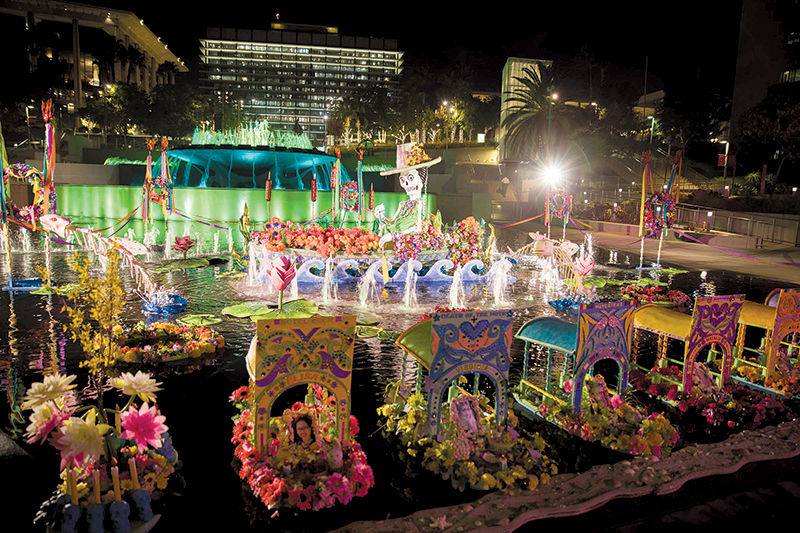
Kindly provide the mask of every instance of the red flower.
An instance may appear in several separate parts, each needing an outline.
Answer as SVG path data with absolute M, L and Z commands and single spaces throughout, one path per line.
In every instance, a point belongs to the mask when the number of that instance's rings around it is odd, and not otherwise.
M 249 386 L 242 386 L 234 391 L 230 396 L 229 400 L 233 403 L 241 401 L 247 398 L 249 393 Z
M 358 422 L 355 416 L 354 415 L 350 415 L 350 432 L 351 436 L 354 436 L 358 434 L 360 428 L 359 427 Z

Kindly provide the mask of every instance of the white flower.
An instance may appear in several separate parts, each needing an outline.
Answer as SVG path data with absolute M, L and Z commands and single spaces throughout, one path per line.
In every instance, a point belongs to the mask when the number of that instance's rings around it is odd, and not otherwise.
M 156 401 L 155 392 L 160 391 L 161 382 L 157 382 L 149 374 L 137 371 L 135 375 L 128 372 L 123 373 L 116 379 L 111 380 L 112 385 L 117 388 L 121 389 L 122 393 L 131 396 L 137 396 L 144 401 Z
M 76 378 L 74 375 L 65 376 L 57 373 L 53 375 L 45 376 L 44 381 L 40 383 L 34 383 L 26 393 L 21 407 L 24 409 L 32 409 L 49 401 L 58 401 L 63 404 L 62 398 L 67 392 L 76 386 L 72 383 Z

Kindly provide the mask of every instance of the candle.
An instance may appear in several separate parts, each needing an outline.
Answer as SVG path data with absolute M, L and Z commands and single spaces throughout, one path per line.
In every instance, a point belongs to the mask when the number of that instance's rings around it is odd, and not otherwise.
M 98 505 L 101 501 L 100 483 L 99 474 L 99 470 L 94 470 L 93 474 L 94 494 L 94 503 Z
M 117 435 L 117 437 L 120 437 L 122 432 L 121 429 L 121 417 L 119 405 L 117 404 L 116 408 L 115 419 L 115 428 Z
M 72 504 L 77 505 L 78 504 L 77 483 L 74 470 L 73 468 L 69 468 L 67 482 Z
M 136 466 L 135 462 L 135 458 L 131 458 L 128 463 L 131 476 L 132 486 L 132 490 L 138 490 L 140 487 L 138 479 L 138 475 Z
M 370 187 L 369 198 L 369 205 L 368 205 L 370 210 L 374 210 L 374 193 L 373 186 L 371 183 Z
M 270 202 L 271 200 L 272 183 L 271 180 L 271 172 L 270 172 L 266 181 L 265 188 L 265 198 L 267 202 Z
M 113 486 L 114 491 L 115 501 L 121 501 L 120 484 L 119 478 L 118 467 L 114 465 L 111 469 Z

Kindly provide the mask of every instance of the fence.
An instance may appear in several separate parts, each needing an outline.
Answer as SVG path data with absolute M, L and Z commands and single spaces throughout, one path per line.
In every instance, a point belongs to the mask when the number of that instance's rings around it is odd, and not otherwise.
M 676 223 L 693 228 L 702 228 L 736 234 L 756 237 L 767 242 L 800 245 L 800 219 L 795 216 L 791 216 L 747 214 L 716 210 L 706 207 L 683 204 L 677 206 Z

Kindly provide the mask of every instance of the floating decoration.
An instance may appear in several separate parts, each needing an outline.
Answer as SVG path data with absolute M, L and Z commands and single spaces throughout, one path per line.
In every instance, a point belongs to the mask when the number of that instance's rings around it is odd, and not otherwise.
M 131 328 L 114 327 L 113 340 L 115 347 L 115 360 L 124 363 L 136 363 L 153 364 L 168 363 L 221 355 L 225 345 L 224 337 L 204 325 L 191 324 L 181 325 L 157 322 L 150 324 L 140 322 Z M 184 318 L 193 323 L 202 322 L 197 319 L 198 315 L 191 315 Z M 204 323 L 208 324 L 222 321 L 217 319 Z M 199 315 L 209 317 L 214 315 Z
M 247 359 L 250 386 L 238 389 L 231 398 L 241 412 L 234 425 L 235 455 L 240 462 L 239 475 L 268 508 L 295 507 L 301 510 L 319 510 L 365 496 L 374 483 L 372 470 L 366 462 L 366 456 L 354 438 L 358 431 L 357 421 L 350 413 L 350 391 L 352 375 L 355 316 L 291 320 L 260 320 Z M 308 385 L 308 394 L 304 402 L 298 402 L 278 416 L 272 416 L 273 401 L 283 392 L 298 385 Z
M 142 295 L 144 302 L 142 307 L 143 313 L 165 316 L 179 313 L 185 310 L 188 303 L 186 299 L 181 296 L 174 290 L 162 289 L 164 290 L 156 291 L 149 295 Z
M 535 434 L 532 441 L 521 437 L 515 430 L 516 418 L 507 406 L 511 311 L 469 311 L 465 312 L 437 312 L 406 330 L 396 341 L 397 345 L 417 360 L 419 369 L 427 369 L 430 375 L 424 388 L 419 370 L 414 393 L 407 391 L 404 378 L 389 387 L 385 405 L 379 409 L 387 434 L 398 437 L 408 454 L 425 458 L 422 463 L 424 467 L 449 479 L 454 487 L 462 490 L 468 486 L 480 490 L 498 489 L 534 488 L 540 483 L 546 483 L 558 470 L 543 453 L 545 442 Z M 473 394 L 461 388 L 463 374 L 487 377 L 494 386 L 494 406 L 490 406 L 473 381 Z

